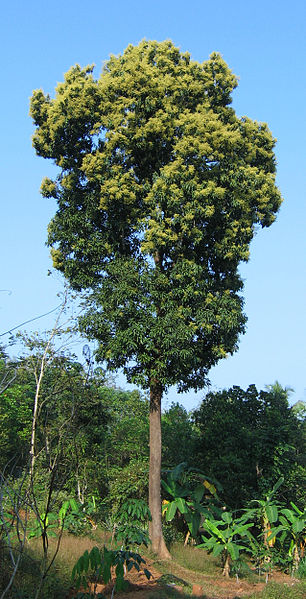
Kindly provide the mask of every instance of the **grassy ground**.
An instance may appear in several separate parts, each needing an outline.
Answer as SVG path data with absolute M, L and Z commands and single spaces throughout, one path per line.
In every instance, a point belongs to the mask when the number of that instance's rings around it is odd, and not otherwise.
M 102 545 L 106 540 L 106 535 L 100 532 L 95 539 L 94 535 L 83 537 L 78 537 L 71 535 L 64 535 L 62 539 L 59 551 L 44 585 L 41 599 L 64 599 L 71 585 L 71 574 L 73 566 L 79 557 L 83 554 L 86 549 L 90 550 L 95 545 Z M 35 591 L 39 582 L 42 571 L 42 554 L 41 541 L 38 539 L 33 539 L 26 544 L 23 554 L 21 563 L 16 576 L 12 590 L 4 597 L 15 599 L 33 599 Z M 12 570 L 11 563 L 7 555 L 3 554 L 0 557 L 0 596 L 8 581 Z M 49 543 L 49 556 L 52 557 L 56 548 L 56 540 L 50 538 Z
M 275 572 L 267 586 L 254 572 L 246 568 L 241 579 L 225 580 L 221 573 L 220 562 L 202 550 L 191 546 L 186 547 L 177 543 L 172 546 L 171 551 L 173 559 L 162 563 L 149 553 L 145 555 L 147 566 L 153 575 L 153 579 L 148 583 L 145 577 L 140 577 L 136 572 L 130 576 L 130 592 L 117 596 L 121 599 L 179 599 L 190 598 L 195 591 L 203 593 L 196 595 L 206 599 L 306 599 L 306 581 L 297 581 L 288 576 Z M 44 586 L 40 599 L 65 599 L 74 595 L 71 586 L 71 572 L 74 564 L 86 549 L 90 550 L 94 545 L 102 545 L 107 539 L 107 534 L 100 531 L 89 537 L 76 537 L 68 534 L 63 537 L 60 549 L 51 572 Z M 12 599 L 33 599 L 40 575 L 41 553 L 40 541 L 34 540 L 27 544 L 20 569 L 16 577 L 14 587 L 5 598 Z M 10 571 L 9 562 L 3 553 L 0 563 L 0 595 L 8 579 Z M 55 540 L 50 540 L 50 556 L 52 556 L 55 546 Z

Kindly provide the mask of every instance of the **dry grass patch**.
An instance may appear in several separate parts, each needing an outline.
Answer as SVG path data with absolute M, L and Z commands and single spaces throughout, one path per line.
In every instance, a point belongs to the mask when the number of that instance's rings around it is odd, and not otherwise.
M 94 545 L 102 546 L 108 542 L 109 538 L 109 534 L 102 531 L 95 531 L 94 535 L 83 537 L 79 537 L 69 534 L 64 533 L 61 541 L 59 550 L 54 562 L 49 572 L 41 594 L 42 599 L 61 599 L 65 597 L 71 585 L 71 572 L 76 562 L 86 549 L 90 551 Z M 41 539 L 32 539 L 26 543 L 19 569 L 14 584 L 15 593 L 14 597 L 22 597 L 22 599 L 28 599 L 33 597 L 42 575 L 42 564 L 43 552 Z M 5 587 L 8 582 L 11 571 L 11 565 L 8 555 L 3 564 L 0 564 L 0 587 Z M 57 543 L 57 539 L 49 538 L 49 562 L 53 557 Z M 1 576 L 1 572 L 5 566 L 6 577 Z
M 98 531 L 93 535 L 84 537 L 72 535 L 65 532 L 62 537 L 59 550 L 55 562 L 56 563 L 60 562 L 60 567 L 66 566 L 65 567 L 69 568 L 70 573 L 75 563 L 84 552 L 86 550 L 90 551 L 95 545 L 102 546 L 107 543 L 109 539 L 109 535 L 103 531 Z M 28 547 L 38 560 L 42 558 L 42 544 L 40 539 L 34 539 L 29 542 Z M 57 539 L 51 538 L 49 540 L 49 557 L 52 558 L 56 549 Z

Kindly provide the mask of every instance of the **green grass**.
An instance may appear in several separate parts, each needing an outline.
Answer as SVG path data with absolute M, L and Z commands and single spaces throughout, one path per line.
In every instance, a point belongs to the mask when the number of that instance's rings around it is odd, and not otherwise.
M 196 548 L 189 545 L 185 546 L 179 543 L 174 543 L 171 547 L 171 554 L 174 560 L 184 568 L 203 574 L 212 575 L 216 572 L 216 569 L 220 571 L 221 567 L 220 560 L 208 554 L 205 550 Z
M 287 584 L 269 583 L 263 591 L 259 593 L 255 593 L 250 595 L 248 599 L 305 599 L 306 595 L 306 581 L 300 582 L 294 582 Z
M 155 592 L 153 592 L 148 595 L 148 599 L 182 599 L 186 597 L 186 598 L 190 599 L 190 594 L 186 594 L 174 589 L 170 588 L 165 588 L 161 590 L 160 589 Z
M 204 575 L 211 576 L 220 575 L 222 571 L 221 562 L 221 558 L 216 558 L 209 554 L 204 549 L 200 549 L 189 545 L 185 546 L 179 543 L 176 543 L 171 546 L 171 554 L 176 563 L 189 570 L 200 573 Z M 255 583 L 260 581 L 258 576 L 248 565 L 247 556 L 242 556 L 237 572 L 240 579 L 246 579 L 250 582 Z

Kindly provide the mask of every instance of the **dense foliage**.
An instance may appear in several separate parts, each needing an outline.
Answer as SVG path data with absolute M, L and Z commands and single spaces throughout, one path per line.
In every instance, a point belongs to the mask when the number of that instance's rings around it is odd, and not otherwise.
M 266 125 L 246 118 L 238 118 L 231 106 L 231 94 L 238 81 L 221 57 L 215 53 L 203 65 L 191 60 L 189 54 L 181 54 L 170 41 L 160 43 L 143 41 L 137 47 L 129 46 L 121 56 L 109 58 L 98 81 L 92 77 L 92 68 L 72 67 L 58 86 L 54 100 L 40 90 L 34 92 L 31 102 L 31 114 L 37 128 L 33 140 L 37 154 L 53 160 L 61 171 L 55 181 L 45 179 L 42 186 L 43 196 L 57 198 L 58 209 L 49 226 L 49 237 L 54 263 L 77 289 L 94 289 L 88 316 L 82 322 L 87 334 L 101 341 L 98 354 L 112 368 L 124 367 L 127 377 L 147 389 L 155 378 L 164 389 L 173 383 L 185 388 L 204 385 L 209 368 L 227 353 L 235 350 L 238 336 L 245 328 L 240 291 L 243 285 L 236 268 L 241 260 L 247 260 L 255 225 L 270 226 L 280 206 L 280 195 L 275 185 L 274 141 Z
M 56 453 L 60 453 L 57 477 L 59 488 L 81 500 L 89 499 L 92 494 L 103 501 L 106 509 L 116 511 L 128 498 L 146 499 L 148 494 L 149 440 L 149 427 L 148 423 L 149 399 L 138 391 L 126 391 L 116 387 L 99 368 L 90 374 L 73 356 L 54 354 L 46 369 L 41 389 L 41 407 L 37 424 L 37 470 L 42 478 L 48 471 Z M 218 392 L 208 392 L 195 412 L 189 414 L 180 403 L 173 403 L 162 413 L 163 447 L 163 469 L 170 469 L 184 461 L 189 468 L 197 468 L 213 479 L 219 481 L 222 487 L 222 500 L 233 510 L 252 499 L 263 497 L 281 475 L 285 481 L 278 493 L 282 502 L 294 501 L 302 509 L 305 503 L 306 451 L 306 436 L 304 404 L 289 406 L 289 392 L 277 383 L 259 392 L 253 384 L 246 390 L 236 387 Z M 33 337 L 31 355 L 25 352 L 19 359 L 10 359 L 2 350 L 0 365 L 0 378 L 7 383 L 0 396 L 0 435 L 1 443 L 0 470 L 7 468 L 17 477 L 27 465 L 29 460 L 31 424 L 36 383 L 33 368 Z
M 224 496 L 226 503 L 235 509 L 251 498 L 262 496 L 280 476 L 284 476 L 287 487 L 282 487 L 282 495 L 285 500 L 296 500 L 300 505 L 305 505 L 305 423 L 297 417 L 293 409 L 289 407 L 288 398 L 289 392 L 276 383 L 264 391 L 258 391 L 253 384 L 246 391 L 238 387 L 214 393 L 208 393 L 197 410 L 192 415 L 199 434 L 195 452 L 196 462 L 207 474 L 214 475 L 224 486 Z
M 48 540 L 65 530 L 77 535 L 84 534 L 100 522 L 124 550 L 126 559 L 135 558 L 134 548 L 148 541 L 147 523 L 150 515 L 146 502 L 148 496 L 149 440 L 148 419 L 149 399 L 138 391 L 122 391 L 99 369 L 90 371 L 72 356 L 50 349 L 40 388 L 35 441 L 35 466 L 30 486 L 26 483 L 29 475 L 31 424 L 37 388 L 36 373 L 46 344 L 35 335 L 24 337 L 25 350 L 19 359 L 11 359 L 1 351 L 0 436 L 3 448 L 0 467 L 0 533 L 4 558 L 8 530 L 14 539 L 14 527 L 19 526 L 17 555 L 23 555 L 25 535 L 41 539 L 45 546 L 45 563 L 36 592 L 37 598 L 49 571 Z M 177 402 L 162 413 L 163 442 L 163 506 L 165 531 L 168 540 L 194 538 L 197 543 L 223 557 L 224 574 L 239 570 L 240 554 L 248 551 L 257 568 L 268 573 L 274 564 L 302 573 L 305 547 L 305 412 L 302 404 L 289 408 L 287 391 L 277 383 L 259 393 L 253 385 L 245 391 L 238 387 L 217 393 L 208 393 L 197 410 L 191 415 Z M 6 560 L 6 581 L 13 568 Z

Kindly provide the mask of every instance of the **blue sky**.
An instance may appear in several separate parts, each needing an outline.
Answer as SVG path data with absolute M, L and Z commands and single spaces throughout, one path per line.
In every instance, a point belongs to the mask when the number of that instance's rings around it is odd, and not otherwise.
M 1 60 L 2 92 L 0 96 L 1 131 L 1 222 L 0 333 L 26 320 L 49 311 L 58 304 L 57 293 L 63 289 L 60 275 L 48 277 L 47 272 L 51 265 L 48 249 L 45 245 L 47 225 L 55 210 L 53 201 L 42 199 L 39 193 L 41 178 L 54 172 L 51 164 L 36 156 L 31 146 L 32 124 L 28 114 L 30 97 L 33 89 L 41 88 L 52 95 L 55 86 L 72 64 L 96 64 L 96 76 L 100 73 L 102 64 L 111 53 L 118 54 L 130 43 L 137 44 L 142 38 L 162 40 L 169 38 L 184 51 L 189 51 L 195 60 L 204 61 L 212 51 L 219 51 L 239 79 L 239 87 L 234 93 L 233 106 L 238 114 L 267 122 L 277 140 L 276 153 L 278 168 L 277 182 L 285 199 L 277 221 L 271 228 L 258 232 L 252 244 L 250 262 L 240 268 L 245 282 L 245 310 L 249 319 L 247 332 L 241 339 L 239 350 L 236 355 L 221 362 L 210 373 L 213 390 L 235 384 L 245 387 L 254 382 L 260 389 L 278 379 L 282 385 L 294 388 L 293 402 L 305 398 L 305 298 L 306 294 L 305 259 L 306 250 L 305 157 L 306 90 L 305 77 L 306 4 L 303 0 L 245 2 L 220 0 L 214 3 L 203 0 L 184 2 L 177 0 L 148 2 L 137 0 L 111 2 L 102 0 L 55 0 L 49 3 L 33 0 L 12 0 L 2 8 L 0 28 L 2 45 Z M 203 393 L 177 396 L 188 409 L 196 406 Z M 43 329 L 52 323 L 52 315 L 33 323 L 28 329 Z M 176 392 L 170 391 L 168 400 L 177 400 Z

